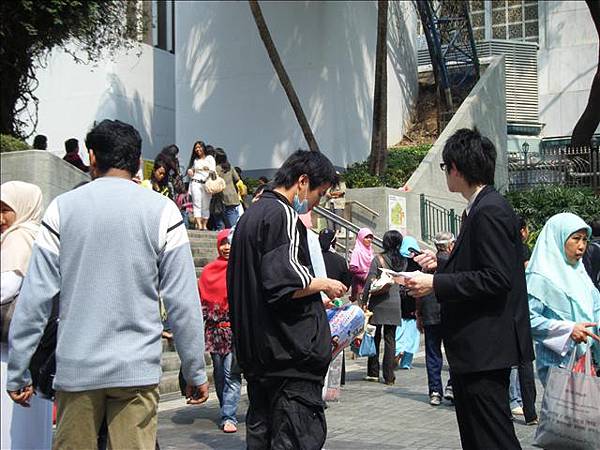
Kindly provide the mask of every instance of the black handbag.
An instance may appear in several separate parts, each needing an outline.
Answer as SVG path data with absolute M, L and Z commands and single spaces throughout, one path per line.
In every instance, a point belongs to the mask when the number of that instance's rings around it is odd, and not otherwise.
M 42 397 L 50 400 L 54 400 L 55 392 L 52 386 L 56 371 L 56 355 L 57 335 L 59 319 L 58 315 L 59 309 L 59 301 L 58 296 L 53 299 L 53 305 L 50 317 L 40 342 L 36 350 L 31 359 L 29 369 L 31 373 L 32 380 L 32 384 L 37 393 Z
M 209 210 L 211 216 L 219 216 L 223 214 L 225 210 L 225 206 L 223 200 L 223 193 L 216 193 L 218 194 L 213 194 L 210 201 Z

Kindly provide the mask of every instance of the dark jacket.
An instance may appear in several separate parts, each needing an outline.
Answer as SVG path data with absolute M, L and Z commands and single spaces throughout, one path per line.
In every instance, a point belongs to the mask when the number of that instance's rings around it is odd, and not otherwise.
M 485 371 L 511 367 L 525 361 L 533 361 L 533 352 L 525 278 L 521 252 L 521 240 L 516 216 L 510 205 L 494 188 L 487 186 L 480 192 L 463 224 L 453 250 L 446 265 L 438 269 L 433 281 L 435 295 L 440 303 L 444 344 L 451 371 L 462 373 Z
M 352 279 L 352 275 L 349 270 L 348 265 L 344 257 L 339 254 L 329 250 L 327 250 L 322 252 L 327 275 L 328 278 L 334 279 L 339 281 L 349 288 L 351 285 Z
M 383 260 L 386 268 L 397 271 L 402 271 L 406 270 L 407 263 L 406 258 L 403 258 L 401 267 L 392 267 L 389 257 L 384 253 L 374 256 L 371 264 L 362 298 L 362 303 L 366 304 L 368 299 L 368 309 L 374 313 L 371 317 L 369 323 L 376 325 L 400 325 L 402 317 L 401 296 L 400 286 L 397 284 L 392 285 L 387 293 L 369 297 L 369 291 L 372 281 L 381 274 L 380 267 L 381 267 L 380 256 Z
M 86 173 L 90 172 L 89 171 L 89 166 L 85 165 L 81 158 L 80 157 L 77 152 L 70 152 L 72 153 L 67 153 L 63 158 L 65 161 L 76 167 L 80 170 Z
M 231 249 L 227 273 L 228 298 L 233 340 L 240 367 L 247 379 L 270 377 L 297 378 L 323 382 L 331 357 L 331 334 L 324 307 L 319 293 L 296 299 L 291 298 L 295 291 L 308 287 L 314 275 L 310 262 L 306 229 L 285 197 L 270 190 L 265 190 L 260 200 L 249 208 L 241 217 L 236 226 Z
M 417 306 L 424 326 L 437 325 L 441 323 L 441 307 L 434 295 L 429 295 L 422 298 L 418 301 Z M 437 252 L 438 267 L 443 267 L 446 263 L 449 257 L 449 252 Z
M 600 238 L 595 238 L 590 241 L 588 245 L 587 249 L 583 257 L 583 263 L 586 270 L 596 288 L 600 290 Z

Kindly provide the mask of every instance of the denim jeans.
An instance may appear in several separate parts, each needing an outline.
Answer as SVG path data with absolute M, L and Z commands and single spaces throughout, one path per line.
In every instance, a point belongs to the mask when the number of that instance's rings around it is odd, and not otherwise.
M 241 374 L 232 374 L 231 369 L 232 369 L 233 353 L 221 354 L 215 353 L 211 353 L 211 357 L 213 362 L 213 374 L 215 386 L 221 409 L 221 427 L 227 421 L 233 422 L 234 424 L 238 423 L 236 415 L 241 391 Z
M 214 217 L 214 225 L 217 230 L 221 230 L 227 228 L 231 228 L 236 225 L 239 218 L 238 205 L 234 206 L 226 206 L 223 214 Z
M 426 354 L 426 364 L 429 392 L 430 396 L 434 391 L 441 395 L 443 394 L 443 386 L 441 377 L 441 373 L 443 365 L 443 358 L 441 349 L 442 335 L 441 325 L 437 324 L 438 325 L 425 325 L 424 327 Z
M 512 368 L 510 374 L 509 396 L 510 404 L 510 408 L 513 409 L 519 406 L 523 407 L 525 421 L 528 422 L 538 417 L 535 406 L 536 392 L 533 368 L 533 363 L 529 361 Z

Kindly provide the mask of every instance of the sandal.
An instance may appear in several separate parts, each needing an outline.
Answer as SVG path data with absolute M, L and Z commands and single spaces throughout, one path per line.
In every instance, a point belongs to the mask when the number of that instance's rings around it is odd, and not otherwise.
M 223 428 L 223 432 L 226 433 L 233 433 L 237 432 L 237 425 L 232 422 L 228 421 L 224 423 Z

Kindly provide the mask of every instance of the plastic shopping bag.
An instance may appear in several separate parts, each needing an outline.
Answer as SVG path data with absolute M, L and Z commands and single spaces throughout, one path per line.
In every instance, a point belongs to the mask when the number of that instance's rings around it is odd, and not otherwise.
M 537 429 L 533 445 L 547 449 L 564 449 L 597 450 L 600 445 L 600 379 L 591 375 L 591 356 L 589 346 L 586 353 L 585 373 L 579 373 L 573 372 L 576 351 L 574 351 L 567 368 L 554 367 L 550 368 L 547 384 L 544 394 L 540 416 L 540 423 Z

